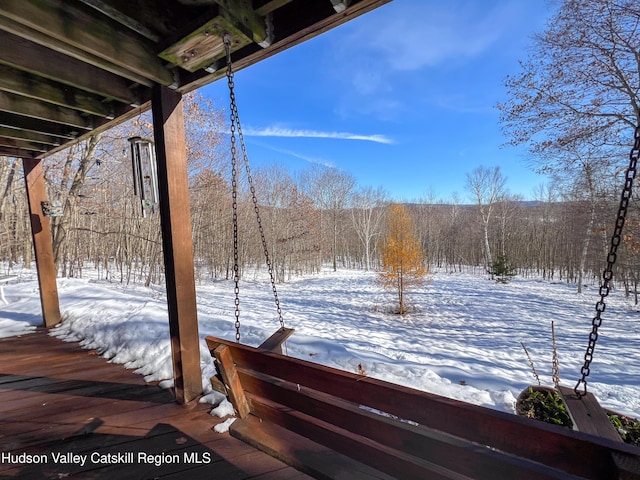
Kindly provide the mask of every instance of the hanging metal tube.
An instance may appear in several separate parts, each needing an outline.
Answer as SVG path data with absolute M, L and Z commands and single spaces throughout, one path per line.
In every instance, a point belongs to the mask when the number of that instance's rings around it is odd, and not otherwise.
M 134 194 L 140 198 L 142 214 L 144 218 L 149 213 L 154 213 L 158 210 L 159 195 L 158 190 L 157 169 L 154 145 L 150 139 L 135 136 L 129 138 L 134 190 Z

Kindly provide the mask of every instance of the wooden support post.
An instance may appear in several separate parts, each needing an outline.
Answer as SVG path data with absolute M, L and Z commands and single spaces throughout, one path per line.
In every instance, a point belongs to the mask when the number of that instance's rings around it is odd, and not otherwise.
M 195 287 L 193 249 L 188 182 L 182 95 L 159 84 L 153 87 L 152 105 L 155 143 L 158 172 L 158 185 L 167 295 L 176 399 L 181 403 L 187 403 L 198 397 L 202 392 L 199 339 Z
M 43 319 L 43 326 L 52 327 L 61 321 L 56 280 L 56 270 L 54 261 L 50 222 L 49 218 L 43 215 L 42 204 L 46 199 L 46 193 L 42 165 L 40 160 L 24 158 L 23 167 L 29 206 L 30 219 L 39 285 Z

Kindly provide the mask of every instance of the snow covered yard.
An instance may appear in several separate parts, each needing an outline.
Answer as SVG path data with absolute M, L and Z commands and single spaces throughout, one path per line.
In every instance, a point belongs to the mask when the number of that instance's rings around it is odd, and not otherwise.
M 516 394 L 535 381 L 520 343 L 525 342 L 543 382 L 551 385 L 551 320 L 555 321 L 562 384 L 573 387 L 578 377 L 597 299 L 597 286 L 588 286 L 580 296 L 573 285 L 517 277 L 507 284 L 495 284 L 482 275 L 436 271 L 428 284 L 408 296 L 416 312 L 402 318 L 384 311 L 394 299 L 374 283 L 375 274 L 345 270 L 301 278 L 278 286 L 286 324 L 297 330 L 286 345 L 288 355 L 357 373 L 360 364 L 366 375 L 491 408 L 513 413 Z M 164 288 L 127 285 L 87 279 L 58 279 L 63 323 L 50 333 L 62 339 L 80 341 L 84 347 L 97 349 L 102 355 L 144 375 L 148 381 L 163 380 L 170 386 L 172 373 Z M 588 386 L 604 406 L 636 417 L 640 416 L 640 312 L 617 290 L 610 295 Z M 208 335 L 234 339 L 233 286 L 229 281 L 202 282 L 197 289 L 204 388 L 209 390 L 209 377 L 215 372 L 203 338 Z M 279 327 L 268 282 L 247 280 L 241 283 L 241 342 L 256 346 Z M 0 337 L 25 333 L 41 323 L 37 283 L 30 273 L 22 273 L 20 282 L 4 286 L 8 305 L 0 305 Z M 221 400 L 217 393 L 207 397 L 212 403 Z

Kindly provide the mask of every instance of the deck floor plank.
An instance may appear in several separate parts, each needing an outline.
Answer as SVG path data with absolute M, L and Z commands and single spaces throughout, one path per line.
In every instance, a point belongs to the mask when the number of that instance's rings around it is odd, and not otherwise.
M 34 334 L 0 339 L 0 454 L 14 455 L 11 459 L 0 460 L 0 478 L 62 478 L 69 476 L 95 479 L 208 478 L 240 479 L 253 478 L 267 480 L 290 479 L 302 480 L 310 477 L 228 435 L 213 432 L 212 427 L 223 420 L 208 415 L 208 406 L 200 404 L 181 406 L 174 401 L 172 393 L 152 384 L 146 384 L 141 376 L 100 358 L 95 351 L 82 350 L 76 343 L 64 342 L 48 335 L 46 329 L 38 329 Z M 88 455 L 85 464 L 55 461 L 54 454 Z M 16 455 L 45 456 L 47 463 L 21 462 Z M 159 462 L 138 459 L 138 453 L 158 456 Z M 127 452 L 134 455 L 133 461 L 128 461 Z M 99 461 L 91 462 L 91 454 Z

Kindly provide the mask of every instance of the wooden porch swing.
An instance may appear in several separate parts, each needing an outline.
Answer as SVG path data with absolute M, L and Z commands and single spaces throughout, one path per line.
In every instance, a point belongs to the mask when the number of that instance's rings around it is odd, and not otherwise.
M 236 342 L 208 336 L 206 340 L 220 376 L 211 378 L 213 387 L 227 394 L 239 418 L 230 427 L 231 434 L 310 475 L 322 479 L 442 479 L 457 480 L 480 479 L 520 479 L 524 480 L 561 479 L 640 479 L 640 448 L 624 444 L 591 393 L 586 392 L 586 383 L 609 282 L 640 151 L 640 128 L 635 131 L 635 141 L 607 268 L 581 377 L 575 389 L 559 388 L 574 422 L 573 430 L 470 404 L 364 376 L 339 370 L 283 355 L 280 346 L 294 331 L 284 326 L 250 172 L 235 100 L 229 41 L 226 36 L 227 72 L 231 101 L 231 141 L 233 178 Z M 257 348 L 240 344 L 237 230 L 236 128 L 240 140 L 281 326 L 278 331 Z M 577 391 L 582 383 L 585 390 Z

